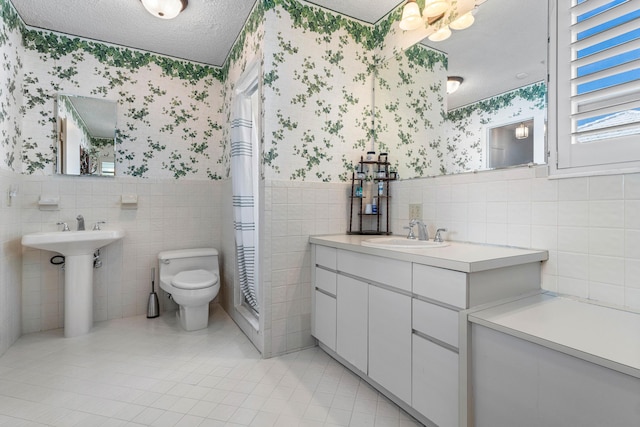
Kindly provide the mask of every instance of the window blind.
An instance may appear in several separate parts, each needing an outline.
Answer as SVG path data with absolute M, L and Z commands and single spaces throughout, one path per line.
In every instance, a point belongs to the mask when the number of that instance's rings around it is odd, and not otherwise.
M 640 160 L 640 0 L 565 0 L 571 6 L 558 12 L 558 91 L 559 113 L 558 168 L 566 168 L 634 162 Z M 561 114 L 568 109 L 568 114 Z

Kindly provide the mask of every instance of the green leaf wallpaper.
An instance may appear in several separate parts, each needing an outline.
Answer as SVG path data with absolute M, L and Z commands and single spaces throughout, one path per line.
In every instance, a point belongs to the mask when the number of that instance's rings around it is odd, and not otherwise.
M 420 45 L 416 45 L 404 51 L 396 51 L 392 57 L 380 62 L 377 68 L 376 79 L 376 108 L 380 116 L 379 121 L 383 124 L 377 132 L 378 150 L 388 152 L 390 160 L 403 178 L 433 175 L 439 174 L 443 163 L 441 144 L 444 126 L 443 118 L 445 89 L 444 81 L 447 75 L 445 55 Z
M 265 177 L 274 179 L 335 182 L 350 179 L 350 172 L 362 153 L 368 149 L 371 137 L 372 77 L 371 70 L 375 60 L 376 46 L 382 38 L 373 28 L 321 9 L 290 0 L 273 1 L 265 13 L 264 73 L 264 130 L 265 146 L 264 155 Z
M 219 97 L 203 96 L 222 90 L 221 71 L 213 68 L 126 49 L 39 31 L 29 30 L 24 33 L 26 70 L 23 85 L 23 123 L 25 142 L 22 152 L 23 170 L 27 173 L 52 173 L 52 125 L 55 121 L 53 105 L 56 94 L 60 92 L 77 95 L 98 97 L 117 101 L 117 174 L 148 178 L 207 178 L 207 170 L 211 168 L 210 159 L 218 157 L 217 153 L 222 142 L 220 103 Z M 219 168 L 213 174 L 220 177 L 223 168 Z
M 20 172 L 20 151 L 22 147 L 22 132 L 20 116 L 20 107 L 22 100 L 20 89 L 22 85 L 23 71 L 23 63 L 20 32 L 21 22 L 16 12 L 5 0 L 0 0 L 0 55 L 2 59 L 2 69 L 0 73 L 0 167 L 14 172 Z
M 115 100 L 118 106 L 116 175 L 145 178 L 220 179 L 229 178 L 229 116 L 235 83 L 249 64 L 257 60 L 261 68 L 262 129 L 261 139 L 264 179 L 337 182 L 349 180 L 355 164 L 375 139 L 376 152 L 386 151 L 403 178 L 425 176 L 476 168 L 482 161 L 481 123 L 489 123 L 500 108 L 540 111 L 544 88 L 523 89 L 517 99 L 491 101 L 445 114 L 443 105 L 447 58 L 431 50 L 415 47 L 402 51 L 392 47 L 403 37 L 394 26 L 400 12 L 394 11 L 374 27 L 297 0 L 258 0 L 222 69 L 55 33 L 26 28 L 7 0 L 0 0 L 0 48 L 4 66 L 0 86 L 0 167 L 28 174 L 52 174 L 54 169 L 54 100 L 57 92 Z M 521 94 L 529 104 L 520 105 Z

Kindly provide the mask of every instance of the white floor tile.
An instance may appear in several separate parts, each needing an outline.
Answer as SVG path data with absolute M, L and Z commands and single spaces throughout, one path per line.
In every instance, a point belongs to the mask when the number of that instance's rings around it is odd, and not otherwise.
M 140 316 L 97 323 L 87 336 L 66 340 L 60 329 L 22 336 L 0 359 L 0 426 L 69 426 L 140 427 L 144 426 L 217 427 L 330 427 L 345 426 L 368 427 L 381 426 L 408 427 L 421 425 L 388 400 L 317 347 L 263 361 L 250 342 L 222 309 L 215 309 L 210 323 L 215 326 L 203 331 L 187 333 L 180 329 L 171 313 L 152 320 Z

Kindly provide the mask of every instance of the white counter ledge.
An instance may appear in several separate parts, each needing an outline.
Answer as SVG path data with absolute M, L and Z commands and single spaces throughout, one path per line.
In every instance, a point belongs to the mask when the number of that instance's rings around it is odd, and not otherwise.
M 446 269 L 470 273 L 522 264 L 548 260 L 548 254 L 547 250 L 538 250 L 489 245 L 455 242 L 450 242 L 449 246 L 434 248 L 412 249 L 404 249 L 396 248 L 392 249 L 363 246 L 362 241 L 374 238 L 377 236 L 365 235 L 341 235 L 334 235 L 310 236 L 310 243 L 405 261 L 418 263 Z
M 546 347 L 635 377 L 640 378 L 640 313 L 633 312 L 582 301 L 549 293 L 543 293 L 468 314 L 469 321 Z

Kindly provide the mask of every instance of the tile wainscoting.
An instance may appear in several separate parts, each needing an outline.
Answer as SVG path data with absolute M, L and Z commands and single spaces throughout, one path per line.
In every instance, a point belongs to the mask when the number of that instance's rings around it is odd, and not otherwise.
M 640 188 L 640 174 L 632 174 L 559 179 L 548 179 L 546 166 L 538 167 L 500 170 L 400 181 L 392 184 L 395 197 L 392 199 L 393 229 L 397 234 L 409 222 L 408 204 L 423 204 L 423 217 L 433 234 L 436 228 L 448 228 L 446 238 L 452 240 L 535 248 L 549 250 L 550 259 L 543 266 L 543 287 L 548 290 L 640 310 Z

